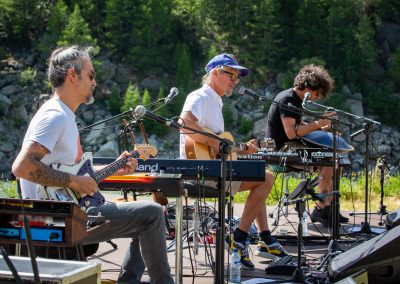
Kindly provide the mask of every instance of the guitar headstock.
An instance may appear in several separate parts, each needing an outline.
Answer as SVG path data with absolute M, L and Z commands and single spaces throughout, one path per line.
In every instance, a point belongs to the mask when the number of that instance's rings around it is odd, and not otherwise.
M 156 147 L 148 144 L 137 144 L 134 149 L 135 149 L 137 156 L 138 156 L 144 160 L 146 160 L 151 157 L 155 157 L 157 155 L 158 151 Z

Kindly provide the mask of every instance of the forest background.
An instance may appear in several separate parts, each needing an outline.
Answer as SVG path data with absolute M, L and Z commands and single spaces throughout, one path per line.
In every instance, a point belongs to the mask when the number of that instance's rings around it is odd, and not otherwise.
M 35 0 L 0 0 L 0 98 L 4 107 L 0 107 L 0 121 L 6 127 L 20 128 L 19 141 L 28 123 L 16 110 L 23 104 L 28 105 L 43 93 L 51 94 L 50 85 L 45 76 L 46 60 L 53 49 L 58 46 L 74 44 L 95 46 L 94 64 L 97 73 L 96 106 L 107 109 L 107 115 L 117 115 L 139 104 L 147 105 L 166 96 L 172 86 L 179 87 L 180 94 L 173 103 L 159 109 L 156 113 L 169 117 L 178 115 L 187 94 L 200 86 L 205 64 L 215 55 L 224 52 L 233 53 L 240 63 L 250 69 L 250 74 L 240 84 L 252 88 L 271 98 L 281 90 L 292 86 L 293 78 L 304 64 L 312 63 L 324 65 L 335 79 L 335 93 L 325 103 L 334 107 L 339 106 L 349 93 L 361 93 L 364 114 L 393 127 L 398 128 L 400 124 L 397 115 L 400 105 L 400 2 L 395 0 L 245 0 L 238 1 L 186 0 L 73 0 L 69 1 Z M 232 129 L 244 138 L 250 135 L 253 124 L 247 115 L 240 115 L 235 122 L 229 108 L 224 108 L 226 128 Z M 147 120 L 147 133 L 162 137 L 171 131 L 164 126 Z M 15 90 L 21 90 L 24 98 L 9 99 Z M 3 153 L 10 138 L 0 137 Z M 112 81 L 109 77 L 110 66 L 117 69 Z M 12 89 L 8 86 L 16 79 L 20 87 Z M 35 111 L 28 109 L 28 118 Z M 224 101 L 225 106 L 231 104 L 229 99 Z M 268 110 L 269 104 L 265 103 L 264 109 Z M 399 190 L 395 181 L 394 191 Z M 13 148 L 8 148 L 8 152 L 15 152 Z
M 270 85 L 276 85 L 281 89 L 291 86 L 295 73 L 306 63 L 324 64 L 335 80 L 337 94 L 331 104 L 341 100 L 342 85 L 346 85 L 354 92 L 361 92 L 367 113 L 376 113 L 382 122 L 398 125 L 396 113 L 400 105 L 398 97 L 391 94 L 398 92 L 400 85 L 400 50 L 398 37 L 394 42 L 383 41 L 385 27 L 399 23 L 400 13 L 400 2 L 393 0 L 342 0 L 338 1 L 316 0 L 243 0 L 239 1 L 185 0 L 95 0 L 48 1 L 26 0 L 0 0 L 0 59 L 23 56 L 34 56 L 20 78 L 27 84 L 43 84 L 44 91 L 50 87 L 43 82 L 35 82 L 35 74 L 45 71 L 45 61 L 52 49 L 57 46 L 70 44 L 91 45 L 97 49 L 98 66 L 102 64 L 101 57 L 105 55 L 113 61 L 126 63 L 135 74 L 135 79 L 139 80 L 150 75 L 162 81 L 163 91 L 175 86 L 184 94 L 199 86 L 205 63 L 214 55 L 223 52 L 233 53 L 242 65 L 251 69 L 251 75 L 243 82 L 250 87 L 260 88 Z M 110 95 L 98 101 L 106 104 L 113 113 L 121 111 L 124 96 L 129 87 L 134 88 L 136 82 L 132 80 L 112 87 Z M 171 113 L 178 114 L 186 96 L 182 95 L 174 105 L 168 106 Z M 97 79 L 101 78 L 101 67 L 97 67 Z M 156 97 L 157 93 L 149 93 L 150 97 Z M 139 90 L 142 98 L 144 90 Z

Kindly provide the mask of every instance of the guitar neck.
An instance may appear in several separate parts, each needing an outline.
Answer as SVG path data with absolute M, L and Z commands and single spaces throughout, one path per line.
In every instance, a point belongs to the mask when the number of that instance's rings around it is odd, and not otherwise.
M 91 176 L 98 184 L 106 178 L 110 176 L 120 169 L 123 168 L 129 158 L 135 155 L 131 155 L 126 157 L 125 157 L 115 161 L 109 165 L 102 169 L 98 171 L 91 175 Z

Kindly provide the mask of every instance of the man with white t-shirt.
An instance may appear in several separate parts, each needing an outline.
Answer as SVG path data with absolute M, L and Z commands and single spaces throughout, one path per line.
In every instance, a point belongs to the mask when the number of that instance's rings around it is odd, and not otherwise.
M 57 48 L 50 56 L 48 70 L 48 78 L 54 90 L 53 97 L 40 108 L 33 118 L 26 133 L 21 150 L 13 164 L 12 169 L 15 176 L 20 178 L 23 198 L 42 199 L 40 185 L 53 187 L 68 188 L 82 194 L 93 196 L 98 193 L 98 185 L 92 177 L 76 175 L 56 170 L 48 165 L 54 164 L 73 165 L 81 159 L 82 155 L 78 129 L 75 120 L 75 112 L 81 104 L 89 104 L 94 101 L 93 92 L 96 85 L 95 74 L 90 55 L 92 48 L 80 48 L 76 46 Z M 96 243 L 116 238 L 131 238 L 130 244 L 122 263 L 117 283 L 140 283 L 143 272 L 146 266 L 152 283 L 174 283 L 170 270 L 166 253 L 165 226 L 163 209 L 159 204 L 149 201 L 118 203 L 105 202 L 101 206 L 87 208 L 87 214 L 97 216 L 99 213 L 111 222 L 111 228 L 104 234 L 98 234 L 84 240 L 85 244 Z M 137 166 L 137 160 L 130 157 L 126 150 L 119 158 L 128 159 L 123 168 L 114 173 L 121 175 L 133 173 Z M 95 171 L 102 168 L 96 166 Z
M 220 54 L 211 59 L 205 68 L 206 74 L 203 79 L 203 86 L 199 89 L 192 92 L 187 97 L 180 116 L 181 122 L 186 126 L 202 131 L 206 129 L 218 135 L 224 132 L 224 120 L 222 110 L 223 103 L 222 97 L 231 95 L 234 88 L 240 80 L 240 76 L 246 76 L 248 73 L 248 69 L 239 65 L 233 55 L 227 54 Z M 233 195 L 239 191 L 250 191 L 238 227 L 234 230 L 232 240 L 228 235 L 226 240 L 230 245 L 238 248 L 241 256 L 241 262 L 242 266 L 248 269 L 254 269 L 254 265 L 249 257 L 248 248 L 248 232 L 254 220 L 260 235 L 260 239 L 257 249 L 256 254 L 260 256 L 273 258 L 287 255 L 283 248 L 272 236 L 268 227 L 266 207 L 265 202 L 272 188 L 274 181 L 274 176 L 267 170 L 264 182 L 232 182 L 229 192 Z M 188 158 L 186 152 L 188 144 L 195 141 L 208 146 L 212 152 L 218 153 L 219 149 L 220 141 L 200 134 L 182 130 L 180 137 L 180 158 Z M 250 154 L 257 151 L 257 141 L 253 139 L 246 143 L 248 150 L 238 153 L 243 154 Z M 215 182 L 208 182 L 207 186 L 217 187 Z

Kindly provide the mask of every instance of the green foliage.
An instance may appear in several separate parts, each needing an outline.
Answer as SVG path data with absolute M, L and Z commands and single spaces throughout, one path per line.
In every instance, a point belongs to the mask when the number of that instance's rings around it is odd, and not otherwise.
M 0 180 L 0 197 L 7 198 L 16 198 L 17 196 L 17 184 L 16 180 L 11 181 L 7 180 Z
M 120 111 L 123 112 L 124 112 L 137 105 L 141 104 L 142 98 L 141 100 L 139 89 L 134 85 L 130 82 L 125 92 L 122 105 Z
M 43 30 L 47 22 L 42 20 L 47 18 L 52 1 L 48 0 L 0 0 L 0 33 L 2 33 L 1 37 L 5 38 L 9 43 L 18 48 L 30 45 L 32 41 L 35 41 L 37 34 L 43 31 Z
M 58 0 L 55 5 L 51 9 L 50 16 L 48 22 L 47 29 L 41 38 L 38 44 L 38 48 L 42 53 L 42 58 L 46 58 L 50 55 L 51 50 L 55 48 L 59 39 L 60 35 L 60 31 L 64 29 L 68 21 L 69 12 L 68 11 L 68 7 L 63 0 Z
M 400 87 L 400 46 L 399 46 L 394 53 L 391 58 L 392 59 L 388 70 L 388 74 L 393 81 L 395 82 L 398 87 Z
M 280 82 L 278 82 L 282 89 L 286 89 L 292 87 L 293 87 L 293 85 L 294 79 L 296 75 L 304 65 L 312 64 L 325 66 L 326 63 L 325 63 L 323 59 L 317 57 L 314 57 L 310 58 L 306 58 L 299 60 L 296 58 L 292 58 L 289 62 L 286 72 L 284 72 Z
M 244 116 L 240 119 L 240 123 L 239 127 L 238 132 L 243 135 L 250 134 L 248 133 L 252 130 L 253 124 L 249 117 Z
M 176 75 L 175 83 L 180 93 L 175 99 L 174 103 L 169 106 L 170 109 L 173 114 L 179 114 L 183 106 L 185 99 L 185 94 L 189 93 L 194 88 L 193 77 L 193 70 L 191 58 L 187 45 L 183 44 L 177 48 L 178 52 L 178 59 Z
M 97 44 L 97 39 L 92 38 L 89 27 L 88 23 L 82 18 L 79 6 L 75 5 L 72 13 L 69 18 L 69 20 L 66 26 L 62 32 L 60 40 L 56 43 L 61 46 L 65 46 L 75 44 L 82 46 L 91 46 L 94 48 L 94 52 L 97 53 L 99 52 L 99 48 Z
M 165 135 L 169 132 L 169 128 L 166 126 L 162 124 L 158 123 L 156 123 L 153 134 L 156 134 L 157 136 L 161 136 L 161 137 Z M 157 110 L 157 114 L 163 117 L 168 117 L 170 116 L 168 111 L 167 108 L 166 109 L 164 105 Z M 160 100 L 164 98 L 165 96 L 165 92 L 163 87 L 161 87 L 158 93 L 157 99 Z
M 33 83 L 35 80 L 36 74 L 36 70 L 35 70 L 30 67 L 28 67 L 20 73 L 19 82 L 23 85 L 27 85 Z
M 350 177 L 340 177 L 340 191 L 341 195 L 340 199 L 341 203 L 346 201 L 346 203 L 359 202 L 363 204 L 365 195 L 365 173 L 357 174 Z M 386 176 L 384 181 L 385 191 L 385 198 L 397 198 L 400 193 L 400 175 L 394 176 Z M 286 185 L 286 181 L 282 175 L 277 175 L 275 181 L 274 186 L 265 204 L 271 205 L 276 204 L 279 200 L 283 193 L 281 191 Z M 379 206 L 378 202 L 380 194 L 380 176 L 376 173 L 370 174 L 369 182 L 371 189 L 371 195 L 377 198 L 370 198 L 369 202 L 373 202 L 375 206 Z M 238 203 L 245 203 L 250 192 L 247 191 L 237 193 L 234 197 L 234 201 Z M 288 182 L 289 189 L 294 189 L 302 179 L 291 177 Z M 390 210 L 398 209 L 389 204 Z M 351 210 L 354 208 L 346 208 L 346 210 Z
M 154 72 L 161 73 L 162 69 L 169 70 L 171 64 L 170 60 L 166 60 L 166 56 L 173 54 L 173 49 L 175 41 L 173 30 L 173 23 L 171 15 L 171 4 L 170 0 L 149 1 L 143 0 L 138 2 L 138 5 L 133 28 L 130 35 L 135 42 L 130 46 L 127 58 L 128 62 L 134 64 L 134 69 L 141 70 L 138 66 L 142 67 L 151 68 Z
M 234 120 L 233 117 L 232 105 L 231 104 L 229 100 L 224 100 L 223 108 L 222 111 L 223 111 L 224 123 L 226 129 L 232 129 Z
M 135 43 L 135 39 L 131 35 L 134 25 L 135 21 L 131 20 L 138 14 L 138 5 L 136 1 L 118 0 L 110 0 L 105 2 L 105 15 L 104 26 L 105 30 L 104 35 L 106 39 L 106 43 L 105 44 L 108 49 L 114 53 L 116 57 L 120 57 L 125 54 L 128 49 Z
M 399 1 L 391 0 L 386 1 L 380 0 L 367 1 L 361 0 L 346 1 L 306 0 L 253 0 L 229 1 L 201 0 L 197 1 L 171 0 L 148 1 L 112 0 L 0 0 L 0 59 L 12 56 L 16 58 L 23 52 L 32 52 L 34 62 L 43 62 L 56 45 L 78 44 L 83 46 L 92 45 L 113 61 L 131 65 L 139 79 L 150 74 L 166 80 L 165 85 L 176 85 L 181 93 L 176 99 L 174 106 L 166 107 L 177 116 L 186 94 L 194 89 L 204 71 L 204 64 L 216 54 L 224 52 L 234 53 L 241 64 L 248 67 L 251 72 L 244 82 L 256 86 L 274 84 L 275 78 L 279 78 L 278 90 L 292 86 L 293 77 L 304 62 L 316 61 L 327 68 L 335 80 L 336 90 L 340 90 L 343 84 L 363 94 L 366 104 L 371 104 L 371 109 L 381 115 L 395 117 L 397 102 L 390 98 L 390 93 L 398 93 L 400 88 L 400 51 L 396 50 L 392 40 L 381 40 L 400 22 Z M 374 106 L 374 100 L 378 100 L 375 105 L 384 105 L 385 112 Z M 35 47 L 40 53 L 41 58 L 36 58 Z
M 108 108 L 112 115 L 115 115 L 119 113 L 122 105 L 122 102 L 120 97 L 119 90 L 117 87 L 113 86 L 111 90 L 111 93 L 107 101 Z

